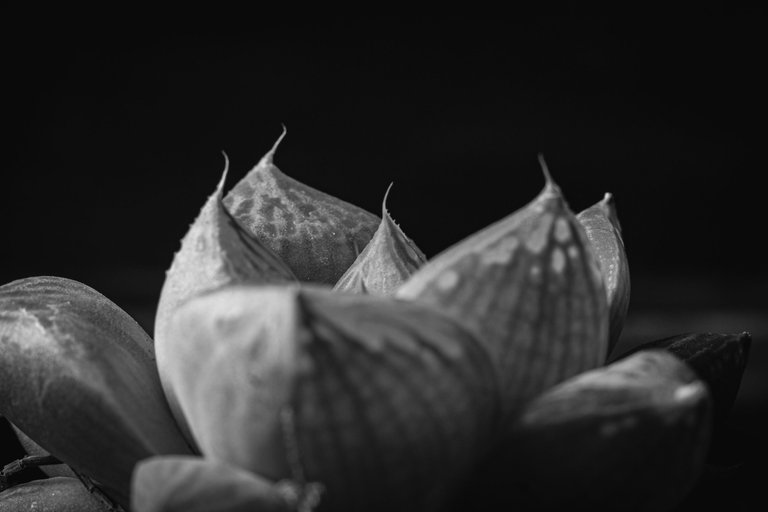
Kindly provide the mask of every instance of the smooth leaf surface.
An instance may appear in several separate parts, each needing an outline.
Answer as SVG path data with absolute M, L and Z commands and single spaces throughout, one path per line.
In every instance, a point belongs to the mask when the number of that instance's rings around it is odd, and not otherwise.
M 151 340 L 136 322 L 110 300 L 82 283 L 57 277 L 38 277 L 15 281 L 0 287 L 0 377 L 3 391 L 0 395 L 0 412 L 50 454 L 100 482 L 114 499 L 126 506 L 131 470 L 137 461 L 155 454 L 189 453 L 189 449 L 170 414 L 157 374 Z

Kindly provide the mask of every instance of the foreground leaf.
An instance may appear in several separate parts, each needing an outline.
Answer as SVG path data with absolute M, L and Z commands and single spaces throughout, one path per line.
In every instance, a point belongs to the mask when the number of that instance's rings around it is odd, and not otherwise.
M 281 172 L 273 163 L 274 153 L 285 131 L 275 145 L 261 160 L 227 195 L 224 201 L 230 212 L 255 236 L 282 258 L 301 281 L 322 283 L 333 285 L 349 267 L 365 247 L 377 229 L 380 219 L 364 210 L 299 182 Z
M 597 257 L 604 280 L 607 294 L 610 314 L 610 337 L 606 355 L 616 346 L 624 324 L 628 309 L 630 298 L 630 278 L 628 262 L 614 200 L 610 193 L 606 193 L 603 200 L 579 213 L 577 218 L 584 228 L 594 253 Z
M 563 379 L 603 364 L 608 340 L 608 314 L 605 291 L 597 262 L 589 249 L 589 241 L 565 202 L 560 191 L 547 175 L 547 184 L 543 191 L 528 205 L 457 244 L 434 258 L 418 271 L 397 291 L 396 296 L 433 304 L 468 325 L 486 345 L 495 363 L 502 387 L 504 414 L 510 418 L 524 402 Z
M 486 488 L 502 504 L 536 510 L 562 510 L 574 506 L 589 510 L 669 510 L 688 493 L 703 470 L 711 432 L 711 404 L 706 387 L 684 363 L 664 350 L 642 351 L 607 367 L 583 373 L 556 386 L 528 404 L 515 424 L 503 449 L 504 457 L 493 462 Z
M 0 410 L 8 419 L 49 453 L 101 483 L 113 499 L 126 506 L 131 472 L 137 461 L 156 454 L 189 453 L 189 449 L 175 424 L 166 404 L 156 370 L 151 340 L 136 322 L 117 306 L 99 293 L 79 282 L 53 277 L 38 277 L 16 281 L 0 287 L 0 377 L 3 391 L 0 395 Z
M 166 345 L 169 317 L 178 306 L 190 298 L 203 292 L 229 284 L 242 282 L 267 283 L 292 282 L 296 280 L 291 271 L 275 254 L 241 227 L 225 208 L 222 202 L 222 195 L 227 173 L 226 168 L 214 193 L 207 201 L 182 241 L 180 250 L 176 253 L 163 285 L 155 319 L 155 348 L 161 380 L 173 414 L 189 443 L 195 444 L 185 420 L 178 407 L 175 389 L 165 380 L 164 371 L 168 357 Z
M 0 493 L 0 512 L 25 512 L 29 511 L 42 512 L 111 512 L 108 506 L 90 493 L 78 479 L 64 477 L 57 477 L 46 479 L 36 480 L 15 486 Z
M 382 219 L 378 229 L 371 240 L 349 269 L 344 274 L 335 285 L 334 290 L 362 293 L 374 293 L 382 295 L 390 295 L 417 270 L 426 262 L 426 258 L 419 248 L 408 238 L 394 221 L 386 208 L 386 194 L 382 206 Z
M 170 457 L 156 457 L 140 462 L 136 467 L 132 484 L 132 501 L 134 509 L 138 512 L 290 512 L 294 510 L 275 485 L 251 473 L 220 463 L 196 457 L 168 456 Z
M 191 301 L 174 316 L 176 338 L 170 340 L 175 356 L 169 375 L 179 390 L 180 403 L 204 454 L 271 479 L 319 483 L 326 489 L 322 502 L 328 511 L 432 510 L 448 498 L 457 479 L 465 475 L 490 444 L 497 421 L 497 392 L 491 367 L 485 351 L 470 334 L 447 317 L 424 305 L 368 295 L 343 294 L 325 289 L 301 288 L 233 287 Z

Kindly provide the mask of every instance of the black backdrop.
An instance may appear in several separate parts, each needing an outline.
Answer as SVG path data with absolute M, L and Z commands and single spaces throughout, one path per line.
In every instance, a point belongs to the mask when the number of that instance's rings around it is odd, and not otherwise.
M 30 27 L 4 44 L 6 146 L 3 152 L 0 209 L 3 237 L 0 247 L 0 282 L 43 273 L 71 277 L 97 288 L 131 312 L 148 330 L 165 271 L 180 239 L 221 176 L 224 150 L 231 161 L 230 187 L 267 151 L 286 124 L 288 131 L 275 160 L 286 174 L 378 213 L 387 184 L 395 182 L 388 204 L 392 215 L 429 256 L 527 203 L 544 184 L 535 156 L 542 151 L 573 210 L 581 210 L 610 190 L 616 198 L 630 257 L 634 291 L 626 335 L 631 341 L 691 330 L 752 331 L 757 341 L 765 333 L 768 280 L 762 243 L 766 232 L 763 189 L 766 101 L 764 20 L 750 14 L 648 23 L 579 18 L 539 18 L 525 21 L 453 20 L 400 22 L 340 19 L 286 24 L 254 20 L 251 31 L 196 31 L 173 28 L 149 32 Z M 740 412 L 754 412 L 765 401 L 762 347 L 757 342 Z
M 277 165 L 290 175 L 376 212 L 389 181 L 394 181 L 390 211 L 429 256 L 531 200 L 544 183 L 535 156 L 542 151 L 574 211 L 586 207 L 610 190 L 617 199 L 633 269 L 637 274 L 765 276 L 759 244 L 762 233 L 761 175 L 766 105 L 762 72 L 765 38 L 760 20 L 726 17 L 651 25 L 569 18 L 507 23 L 474 20 L 390 24 L 356 21 L 263 27 L 233 34 L 66 32 L 28 34 L 6 46 L 5 82 L 13 88 L 4 101 L 11 137 L 3 158 L 3 281 L 31 274 L 58 272 L 102 280 L 93 270 L 123 267 L 147 277 L 142 289 L 155 291 L 181 236 L 220 177 L 225 150 L 231 161 L 230 184 L 241 178 L 272 144 L 285 122 L 289 132 L 277 155 Z

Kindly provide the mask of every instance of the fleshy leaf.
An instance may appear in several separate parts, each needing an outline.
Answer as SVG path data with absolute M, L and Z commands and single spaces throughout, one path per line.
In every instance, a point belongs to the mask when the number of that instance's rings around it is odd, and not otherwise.
M 164 374 L 168 356 L 166 348 L 168 320 L 172 312 L 183 302 L 196 295 L 229 284 L 242 282 L 265 283 L 294 282 L 295 277 L 285 264 L 268 248 L 242 228 L 223 206 L 222 197 L 228 167 L 228 163 L 214 193 L 209 198 L 182 241 L 180 250 L 176 253 L 163 285 L 159 301 L 155 322 L 155 348 L 161 380 L 173 413 L 188 442 L 194 443 L 185 419 L 178 409 L 175 390 L 169 386 Z
M 37 277 L 15 281 L 0 287 L 0 375 L 3 391 L 0 395 L 0 412 L 50 454 L 101 483 L 108 494 L 125 507 L 127 502 L 131 471 L 137 461 L 156 454 L 189 453 L 189 449 L 170 414 L 159 382 L 150 338 L 130 316 L 104 296 L 79 282 L 53 277 Z
M 644 351 L 606 367 L 583 373 L 554 387 L 527 404 L 510 433 L 499 457 L 484 472 L 483 487 L 476 490 L 476 495 L 494 502 L 497 507 L 549 510 L 565 510 L 577 503 L 580 510 L 671 510 L 691 489 L 703 470 L 711 433 L 711 404 L 706 385 L 680 360 L 663 350 Z
M 48 452 L 41 447 L 14 425 L 10 424 L 15 434 L 25 453 L 32 456 L 42 456 L 49 455 Z M 39 469 L 46 475 L 50 477 L 64 477 L 77 478 L 77 476 L 67 465 L 62 463 L 62 464 L 40 466 Z
M 230 212 L 254 235 L 282 258 L 301 281 L 322 283 L 334 285 L 368 243 L 379 225 L 379 218 L 365 210 L 308 186 L 282 173 L 273 163 L 274 154 L 284 132 L 274 146 L 248 174 L 228 193 L 224 201 Z
M 547 183 L 542 192 L 528 205 L 460 242 L 432 259 L 397 290 L 396 297 L 422 301 L 437 306 L 470 327 L 486 345 L 493 360 L 502 386 L 502 397 L 505 416 L 511 417 L 525 401 L 562 380 L 603 363 L 608 339 L 608 312 L 605 292 L 598 264 L 589 247 L 587 238 L 544 166 Z
M 349 269 L 344 274 L 335 285 L 334 290 L 362 293 L 375 293 L 383 295 L 390 295 L 418 269 L 426 262 L 426 258 L 419 248 L 408 238 L 394 221 L 386 208 L 386 199 L 390 189 L 388 188 L 382 206 L 382 219 L 376 232 L 371 240 Z
M 108 506 L 90 493 L 78 479 L 64 477 L 57 477 L 45 479 L 35 480 L 12 487 L 0 493 L 0 511 L 7 512 L 25 512 L 29 511 L 42 512 L 112 512 Z
M 233 287 L 188 302 L 174 317 L 178 339 L 171 340 L 175 356 L 171 376 L 180 391 L 179 400 L 205 456 L 230 463 L 273 480 L 287 479 L 323 485 L 323 509 L 338 511 L 379 510 L 434 510 L 453 490 L 453 485 L 487 449 L 498 422 L 497 390 L 488 354 L 470 334 L 451 319 L 425 305 L 370 295 L 354 295 L 313 288 Z
M 604 280 L 606 289 L 610 314 L 609 341 L 607 355 L 616 345 L 622 330 L 629 306 L 630 296 L 630 277 L 628 261 L 622 237 L 621 228 L 615 206 L 615 201 L 610 193 L 606 193 L 604 199 L 576 215 L 578 220 L 584 228 L 594 253 L 597 257 Z
M 142 512 L 290 512 L 294 509 L 274 484 L 246 471 L 221 463 L 196 457 L 169 456 L 151 458 L 136 465 L 132 486 L 132 501 L 134 510 Z
M 686 362 L 707 385 L 713 400 L 713 408 L 716 425 L 723 423 L 733 407 L 747 362 L 751 344 L 751 335 L 745 332 L 740 334 L 696 333 L 687 333 L 669 337 L 639 345 L 621 356 L 622 357 L 644 350 L 653 349 L 665 349 Z

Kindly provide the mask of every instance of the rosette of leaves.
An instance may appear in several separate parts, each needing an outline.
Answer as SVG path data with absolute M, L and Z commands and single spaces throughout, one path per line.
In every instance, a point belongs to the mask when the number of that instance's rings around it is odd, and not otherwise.
M 152 340 L 118 305 L 82 283 L 58 277 L 31 277 L 0 286 L 0 412 L 11 422 L 29 455 L 7 465 L 0 474 L 0 510 L 27 510 L 34 502 L 55 510 L 214 511 L 259 510 L 448 510 L 455 501 L 476 506 L 493 500 L 519 509 L 556 508 L 576 504 L 604 509 L 660 510 L 672 507 L 689 491 L 703 468 L 712 429 L 712 408 L 723 417 L 733 401 L 746 361 L 749 335 L 688 335 L 653 343 L 624 357 L 611 356 L 626 314 L 629 298 L 629 269 L 614 204 L 610 196 L 575 216 L 545 168 L 546 186 L 529 204 L 428 260 L 382 207 L 381 218 L 296 181 L 274 166 L 275 147 L 225 196 L 226 172 L 180 244 L 162 288 Z M 26 481 L 24 471 L 34 465 L 50 477 Z

